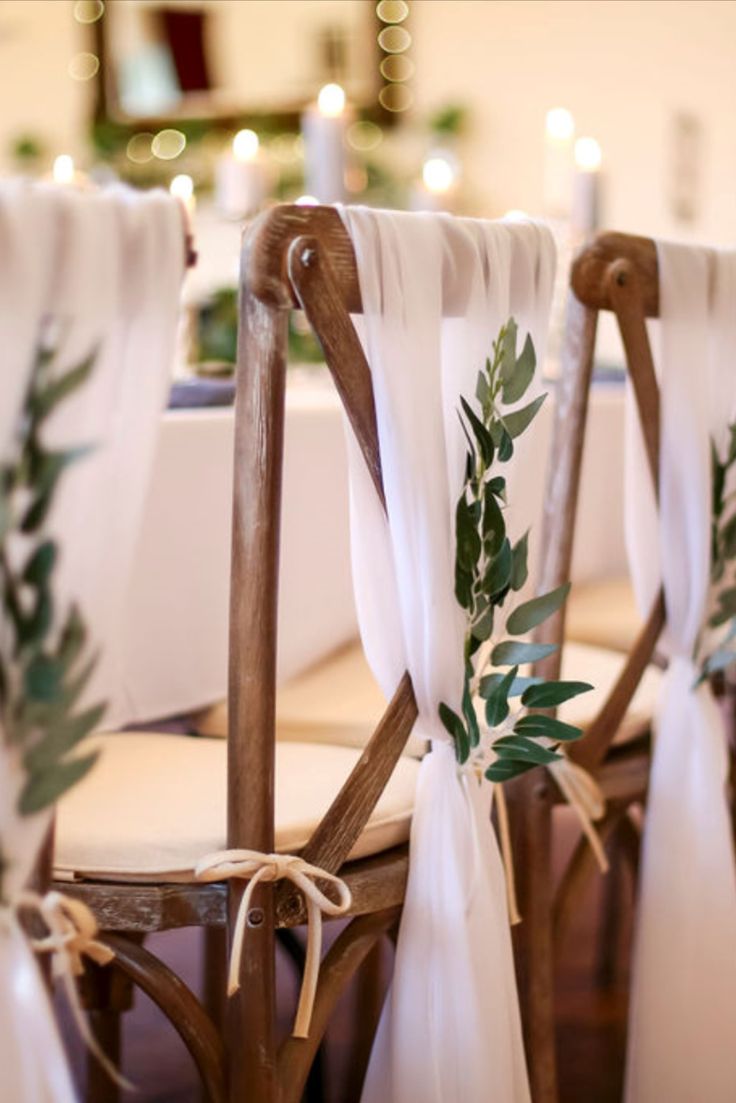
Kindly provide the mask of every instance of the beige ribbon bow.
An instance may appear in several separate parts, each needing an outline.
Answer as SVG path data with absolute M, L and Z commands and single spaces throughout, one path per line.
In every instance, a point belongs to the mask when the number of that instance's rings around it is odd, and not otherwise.
M 40 916 L 47 928 L 48 934 L 41 938 L 29 939 L 30 944 L 37 953 L 51 953 L 52 977 L 61 981 L 77 1028 L 85 1044 L 115 1083 L 124 1088 L 133 1090 L 133 1085 L 123 1077 L 113 1063 L 102 1050 L 91 1031 L 81 1003 L 75 980 L 84 971 L 83 956 L 88 957 L 99 965 L 108 965 L 114 958 L 114 951 L 96 938 L 98 926 L 94 915 L 83 902 L 54 891 L 49 892 L 43 896 L 30 891 L 24 891 L 17 896 L 12 905 L 16 915 L 25 910 L 31 910 Z
M 228 997 L 240 988 L 240 966 L 248 912 L 253 892 L 259 882 L 291 881 L 304 896 L 307 907 L 307 944 L 304 971 L 299 1001 L 292 1036 L 299 1038 L 308 1038 L 321 959 L 322 927 L 322 915 L 339 916 L 347 913 L 352 901 L 350 890 L 343 880 L 305 861 L 297 856 L 264 853 L 240 848 L 212 853 L 200 860 L 195 869 L 195 876 L 199 881 L 214 882 L 234 878 L 248 880 L 248 886 L 242 897 L 238 911 L 233 936 L 228 978 Z M 334 902 L 317 887 L 317 880 L 326 880 L 337 887 L 340 899 L 338 903 Z

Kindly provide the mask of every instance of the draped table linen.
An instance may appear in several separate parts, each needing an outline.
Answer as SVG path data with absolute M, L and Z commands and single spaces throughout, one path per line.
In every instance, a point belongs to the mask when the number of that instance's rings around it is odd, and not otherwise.
M 529 1094 L 519 1016 L 502 862 L 489 820 L 493 787 L 458 768 L 453 747 L 436 714 L 440 700 L 459 711 L 463 679 L 464 614 L 454 596 L 454 507 L 463 483 L 464 441 L 457 417 L 460 395 L 473 396 L 476 377 L 502 324 L 513 314 L 522 335 L 530 330 L 541 362 L 554 268 L 554 248 L 547 230 L 533 223 L 490 223 L 347 208 L 342 211 L 356 254 L 364 313 L 356 322 L 372 372 L 387 509 L 385 517 L 354 439 L 350 441 L 351 536 L 356 603 L 364 650 L 382 690 L 390 697 L 405 669 L 410 672 L 418 705 L 417 732 L 433 742 L 421 765 L 412 824 L 409 877 L 392 984 L 385 1004 L 363 1092 L 363 1103 L 444 1103 L 448 1101 L 526 1103 Z
M 88 700 L 110 700 L 107 723 L 125 720 L 117 690 L 120 683 L 120 618 L 158 420 L 168 387 L 184 258 L 183 222 L 180 208 L 165 192 L 143 195 L 121 188 L 92 193 L 13 181 L 0 184 L 0 337 L 3 349 L 3 400 L 0 404 L 0 454 L 7 461 L 39 344 L 44 339 L 56 349 L 55 370 L 61 374 L 94 352 L 96 358 L 90 379 L 51 415 L 45 428 L 45 445 L 55 448 L 94 446 L 90 454 L 65 471 L 46 531 L 61 549 L 53 583 L 57 615 L 61 619 L 73 599 L 80 607 L 93 645 L 101 647 L 101 661 L 87 692 Z M 42 979 L 17 915 L 25 885 L 50 821 L 50 811 L 22 818 L 15 807 L 24 778 L 16 752 L 3 742 L 0 746 L 0 843 L 3 860 L 3 901 L 0 907 L 0 1067 L 3 1071 L 3 1097 L 19 1103 L 69 1103 L 76 1098 Z
M 628 421 L 626 472 L 626 531 L 633 580 L 641 610 L 648 610 L 661 583 L 664 591 L 667 624 L 660 644 L 669 661 L 656 714 L 653 757 L 646 810 L 629 1025 L 626 1088 L 627 1103 L 695 1103 L 731 1103 L 736 1097 L 736 1048 L 732 1037 L 736 1018 L 736 878 L 730 813 L 726 793 L 729 765 L 727 734 L 709 683 L 700 683 L 696 647 L 708 638 L 711 519 L 711 438 L 722 456 L 728 440 L 728 425 L 736 415 L 736 253 L 658 242 L 660 297 L 659 347 L 654 346 L 661 395 L 660 500 L 655 502 L 631 394 Z

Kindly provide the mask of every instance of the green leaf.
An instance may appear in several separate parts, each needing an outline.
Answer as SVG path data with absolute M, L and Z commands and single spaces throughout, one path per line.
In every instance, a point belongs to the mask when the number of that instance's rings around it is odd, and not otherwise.
M 494 548 L 499 547 L 503 540 L 506 532 L 506 528 L 502 510 L 499 505 L 495 494 L 488 483 L 484 490 L 482 531 L 484 539 L 492 536 L 492 544 Z
M 40 586 L 46 584 L 57 558 L 57 545 L 51 540 L 46 540 L 37 547 L 27 562 L 22 575 L 23 581 L 29 585 Z
M 485 712 L 487 725 L 492 728 L 502 723 L 507 717 L 509 712 L 508 697 L 515 678 L 518 673 L 518 666 L 514 666 L 504 675 L 500 677 L 499 681 L 495 684 L 486 701 Z
M 30 749 L 24 756 L 24 764 L 29 773 L 44 770 L 53 766 L 80 742 L 97 728 L 106 710 L 106 705 L 100 704 L 88 709 L 63 723 L 51 728 L 46 736 Z
M 510 376 L 504 380 L 503 389 L 503 400 L 505 404 L 511 404 L 518 401 L 522 398 L 533 378 L 536 366 L 536 357 L 531 337 L 528 333 L 521 354 L 516 361 L 514 369 Z
M 32 658 L 25 671 L 23 681 L 25 692 L 31 700 L 45 702 L 55 701 L 60 696 L 63 673 L 63 668 L 57 659 L 41 654 L 37 654 Z
M 473 573 L 481 553 L 481 540 L 470 508 L 464 496 L 459 499 L 456 510 L 457 561 L 463 569 Z
M 511 438 L 516 438 L 522 434 L 532 421 L 541 407 L 547 396 L 545 392 L 532 401 L 532 402 L 518 410 L 509 413 L 505 413 L 503 419 L 506 429 Z
M 508 692 L 508 698 L 521 696 L 529 686 L 542 684 L 543 678 L 520 676 L 515 678 Z M 505 676 L 499 673 L 492 673 L 481 678 L 479 689 L 479 695 L 483 698 L 488 698 L 495 688 Z
M 472 591 L 473 581 L 473 575 L 465 570 L 456 562 L 455 573 L 455 595 L 457 600 L 461 607 L 467 610 L 472 609 L 473 599 Z
M 35 772 L 30 775 L 19 797 L 18 808 L 20 814 L 26 816 L 34 814 L 54 804 L 60 796 L 85 776 L 97 760 L 100 752 L 94 752 L 85 756 L 56 764 L 51 768 Z
M 710 675 L 724 670 L 736 661 L 736 652 L 723 648 L 719 648 L 707 659 L 702 668 L 702 675 L 697 684 Z
M 478 373 L 475 393 L 478 400 L 484 410 L 490 401 L 490 394 L 487 374 L 480 370 Z
M 731 559 L 736 555 L 736 514 L 733 514 L 722 528 L 721 533 L 722 548 L 726 558 Z
M 467 760 L 470 749 L 470 738 L 460 717 L 448 706 L 444 702 L 440 702 L 438 710 L 439 716 L 443 725 L 455 742 L 456 756 L 461 764 Z
M 512 435 L 505 427 L 501 434 L 500 443 L 498 449 L 498 457 L 501 462 L 506 462 L 513 456 L 513 448 Z
M 480 738 L 480 733 L 477 718 L 470 691 L 469 681 L 466 674 L 463 691 L 462 702 L 462 709 L 471 746 L 475 747 L 479 744 Z
M 57 650 L 57 657 L 65 671 L 71 667 L 81 652 L 86 641 L 87 633 L 77 604 L 72 604 L 69 610 L 65 624 L 61 633 Z
M 580 738 L 583 731 L 578 727 L 542 714 L 533 714 L 524 717 L 517 721 L 514 727 L 514 731 L 527 736 L 539 737 L 543 736 L 558 741 L 574 741 Z
M 32 394 L 29 403 L 31 413 L 35 420 L 40 422 L 64 399 L 81 386 L 90 376 L 96 356 L 96 350 L 83 362 L 52 381 L 48 385 Z
M 516 349 L 518 328 L 514 319 L 510 318 L 500 333 L 501 347 L 501 378 L 504 385 L 513 378 L 516 366 Z
M 497 783 L 503 783 L 534 768 L 538 764 L 528 761 L 521 761 L 504 758 L 499 759 L 486 769 L 484 775 L 488 780 Z
M 558 753 L 545 747 L 524 735 L 509 735 L 496 740 L 492 745 L 494 751 L 500 758 L 527 761 L 540 765 L 545 765 L 558 760 L 563 757 Z
M 511 574 L 512 559 L 510 542 L 504 537 L 501 547 L 487 568 L 483 581 L 483 589 L 491 599 L 508 587 Z
M 723 496 L 726 473 L 726 467 L 720 461 L 713 441 L 711 441 L 712 483 L 712 491 L 713 495 L 712 506 L 712 511 L 715 517 L 720 517 L 723 507 Z
M 549 681 L 539 683 L 530 687 L 524 691 L 521 702 L 524 706 L 532 708 L 548 708 L 555 707 L 583 693 L 591 691 L 594 687 L 589 683 L 577 681 Z
M 549 656 L 559 649 L 557 644 L 541 644 L 507 640 L 501 642 L 495 646 L 491 654 L 491 661 L 494 666 L 505 666 L 535 662 Z
M 494 450 L 493 442 L 489 432 L 477 416 L 468 403 L 462 395 L 460 401 L 464 412 L 470 424 L 479 447 L 482 458 L 486 467 L 490 466 L 493 460 Z
M 732 587 L 721 592 L 718 596 L 719 607 L 709 620 L 710 627 L 718 627 L 736 615 L 736 587 Z
M 507 630 L 514 635 L 522 635 L 544 622 L 564 604 L 570 589 L 569 582 L 545 594 L 521 604 L 514 611 L 508 619 L 507 624 Z
M 472 634 L 475 639 L 480 642 L 488 641 L 493 631 L 494 611 L 493 606 L 489 604 L 483 610 L 479 617 L 473 622 L 472 629 Z
M 39 645 L 45 638 L 51 626 L 53 615 L 53 606 L 50 591 L 47 587 L 43 587 L 38 592 L 32 611 L 27 616 L 16 618 L 17 643 L 21 649 L 31 644 Z
M 486 483 L 486 492 L 491 494 L 502 501 L 506 502 L 506 479 L 502 476 L 495 476 Z
M 529 530 L 517 541 L 512 550 L 511 589 L 515 591 L 520 591 L 528 579 L 528 544 Z

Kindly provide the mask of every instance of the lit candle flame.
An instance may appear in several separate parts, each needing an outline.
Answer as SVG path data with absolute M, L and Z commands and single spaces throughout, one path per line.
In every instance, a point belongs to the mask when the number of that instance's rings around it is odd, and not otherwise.
M 571 141 L 574 134 L 575 127 L 574 118 L 570 111 L 565 108 L 560 107 L 549 110 L 546 117 L 546 134 L 551 141 L 562 143 Z
M 54 182 L 63 185 L 70 184 L 74 181 L 75 173 L 75 168 L 73 158 L 67 154 L 61 154 L 55 158 L 52 173 Z
M 574 155 L 576 167 L 583 172 L 595 172 L 599 170 L 602 162 L 602 153 L 601 148 L 596 139 L 589 137 L 581 137 L 576 141 L 574 149 Z
M 187 174 L 177 174 L 171 181 L 169 187 L 170 194 L 181 201 L 189 214 L 193 214 L 195 209 L 196 201 L 194 193 L 194 183 L 192 177 Z
M 233 140 L 233 154 L 236 160 L 240 162 L 251 162 L 255 160 L 257 156 L 259 148 L 259 138 L 255 131 L 248 129 L 243 129 L 236 134 Z
M 427 159 L 423 164 L 422 176 L 424 184 L 429 191 L 436 195 L 447 193 L 452 187 L 455 181 L 456 173 L 454 167 L 446 157 L 434 156 Z
M 319 110 L 321 114 L 327 117 L 339 117 L 345 109 L 346 99 L 345 93 L 341 86 L 335 83 L 329 83 L 322 87 L 318 95 L 317 101 Z

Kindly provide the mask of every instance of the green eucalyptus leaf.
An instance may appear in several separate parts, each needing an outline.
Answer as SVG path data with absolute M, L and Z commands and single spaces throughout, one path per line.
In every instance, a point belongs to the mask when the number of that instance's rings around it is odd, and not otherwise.
M 35 654 L 25 670 L 23 680 L 24 691 L 32 701 L 48 702 L 57 700 L 60 696 L 64 671 L 62 666 L 56 658 L 42 654 Z
M 520 734 L 537 738 L 541 736 L 560 742 L 575 741 L 581 737 L 583 731 L 578 727 L 542 714 L 532 714 L 519 719 L 514 726 L 514 731 Z
M 518 328 L 514 319 L 510 318 L 500 333 L 501 349 L 501 378 L 504 384 L 511 380 L 514 374 L 516 366 L 516 349 Z
M 484 642 L 489 639 L 493 631 L 494 611 L 493 606 L 489 604 L 484 608 L 482 612 L 473 623 L 472 628 L 472 637 L 479 642 Z
M 528 577 L 528 541 L 529 533 L 528 529 L 512 548 L 511 589 L 515 591 L 521 590 L 526 582 Z
M 488 484 L 484 489 L 482 533 L 484 540 L 491 538 L 491 546 L 496 548 L 500 546 L 505 536 L 506 530 L 505 521 L 495 493 Z
M 99 726 L 106 709 L 106 705 L 98 704 L 50 729 L 45 737 L 34 745 L 24 756 L 24 764 L 27 770 L 32 773 L 50 768 Z
M 558 644 L 542 644 L 511 640 L 501 642 L 494 647 L 491 656 L 491 662 L 495 666 L 521 665 L 538 661 L 552 654 L 558 650 Z
M 506 479 L 502 476 L 495 476 L 486 482 L 486 492 L 491 494 L 502 501 L 506 502 Z
M 486 468 L 492 463 L 494 454 L 494 446 L 490 433 L 472 409 L 463 396 L 460 397 L 461 404 L 466 417 L 470 425 L 476 440 Z
M 511 574 L 512 559 L 510 541 L 505 537 L 499 550 L 487 568 L 483 582 L 483 588 L 490 598 L 495 598 L 508 587 Z
M 466 727 L 470 740 L 471 747 L 478 746 L 480 739 L 480 732 L 477 718 L 470 691 L 469 681 L 466 674 L 463 691 L 462 702 L 462 709 L 465 720 Z
M 547 396 L 546 392 L 537 397 L 532 402 L 518 410 L 509 413 L 505 413 L 503 419 L 507 432 L 511 438 L 516 438 L 522 434 L 532 422 L 545 400 Z
M 470 739 L 462 719 L 448 706 L 444 702 L 440 702 L 438 710 L 439 716 L 443 725 L 455 742 L 456 756 L 461 764 L 467 760 L 470 750 Z
M 90 377 L 96 356 L 96 351 L 80 364 L 63 374 L 32 394 L 29 401 L 30 412 L 35 421 L 40 421 L 53 411 L 58 404 L 81 386 Z
M 503 400 L 505 404 L 513 404 L 522 398 L 533 378 L 536 367 L 536 357 L 531 337 L 528 333 L 521 354 L 516 361 L 514 369 L 510 376 L 504 379 L 503 390 Z
M 522 676 L 514 677 L 514 679 L 508 693 L 509 698 L 521 696 L 528 687 L 532 685 L 538 685 L 544 682 L 542 678 Z M 487 699 L 505 675 L 495 672 L 481 678 L 479 689 L 479 694 L 482 698 Z
M 517 434 L 512 434 L 505 427 L 502 431 L 500 441 L 498 448 L 498 457 L 501 462 L 506 462 L 513 456 L 513 445 L 512 436 Z
M 484 776 L 490 781 L 496 783 L 503 783 L 534 768 L 537 764 L 530 761 L 522 761 L 504 758 L 499 759 L 486 769 Z
M 710 627 L 717 627 L 725 623 L 736 615 L 736 587 L 731 587 L 721 592 L 718 596 L 719 607 L 709 620 Z
M 501 758 L 533 762 L 536 765 L 547 765 L 562 758 L 560 754 L 543 746 L 534 740 L 523 735 L 509 735 L 496 740 L 492 745 L 495 753 Z
M 732 559 L 736 554 L 736 514 L 733 514 L 725 524 L 721 531 L 721 541 L 723 552 L 727 559 Z
M 481 540 L 477 530 L 469 504 L 463 495 L 458 501 L 456 513 L 457 561 L 463 569 L 470 572 L 474 571 L 481 553 Z
M 99 752 L 94 752 L 88 755 L 60 763 L 55 763 L 53 767 L 31 773 L 19 796 L 18 809 L 23 816 L 32 815 L 51 806 L 70 788 L 85 776 L 97 760 Z
M 523 692 L 521 704 L 530 708 L 548 708 L 555 707 L 581 694 L 591 691 L 594 687 L 589 683 L 578 681 L 549 681 L 532 685 Z
M 22 578 L 25 583 L 36 586 L 46 585 L 57 558 L 57 546 L 53 540 L 45 540 L 34 551 L 24 567 Z
M 479 371 L 477 378 L 475 394 L 482 407 L 485 409 L 491 398 L 488 383 L 488 377 L 486 373 Z
M 561 608 L 565 601 L 569 592 L 570 586 L 569 582 L 545 594 L 521 604 L 514 611 L 508 619 L 506 629 L 513 635 L 523 635 L 547 620 L 550 616 Z
M 507 717 L 509 712 L 508 697 L 515 678 L 518 673 L 518 666 L 514 666 L 504 675 L 500 679 L 494 686 L 487 698 L 485 708 L 486 721 L 489 727 L 493 728 L 502 723 Z

